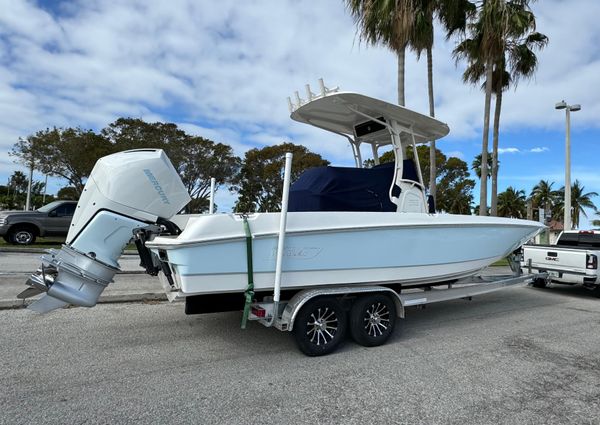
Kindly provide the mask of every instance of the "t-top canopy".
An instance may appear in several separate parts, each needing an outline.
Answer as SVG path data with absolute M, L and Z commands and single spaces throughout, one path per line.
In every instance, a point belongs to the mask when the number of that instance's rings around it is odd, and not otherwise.
M 395 121 L 407 130 L 412 129 L 416 143 L 422 143 L 442 138 L 450 132 L 447 125 L 435 119 L 403 107 L 352 92 L 335 92 L 315 99 L 299 107 L 291 113 L 291 118 L 299 122 L 306 123 L 332 132 L 349 136 L 363 142 L 384 145 L 392 143 L 388 131 L 374 120 L 389 122 Z M 361 130 L 361 124 L 369 125 L 370 120 L 375 131 Z

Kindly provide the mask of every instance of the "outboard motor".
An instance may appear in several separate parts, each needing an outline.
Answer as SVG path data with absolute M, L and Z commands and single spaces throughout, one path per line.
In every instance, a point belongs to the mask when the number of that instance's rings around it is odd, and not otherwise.
M 95 306 L 100 295 L 119 270 L 118 259 L 126 246 L 132 238 L 134 230 L 166 221 L 182 209 L 191 200 L 177 172 L 164 152 L 159 149 L 139 149 L 117 153 L 101 158 L 96 164 L 89 177 L 77 206 L 65 244 L 60 250 L 50 250 L 42 258 L 42 267 L 25 282 L 31 287 L 19 294 L 20 299 L 46 292 L 44 296 L 30 305 L 30 309 L 40 312 L 45 312 L 71 304 L 88 307 Z

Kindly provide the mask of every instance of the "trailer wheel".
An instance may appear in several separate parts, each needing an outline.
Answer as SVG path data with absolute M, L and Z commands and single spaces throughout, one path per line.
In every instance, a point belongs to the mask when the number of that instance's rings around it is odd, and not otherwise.
M 369 347 L 382 345 L 386 342 L 393 332 L 396 320 L 396 307 L 394 302 L 389 296 L 382 294 L 374 294 L 360 297 L 353 304 L 350 314 L 350 330 L 352 337 L 358 344 Z
M 347 315 L 339 302 L 334 297 L 319 297 L 308 301 L 300 310 L 294 322 L 293 333 L 299 348 L 303 353 L 309 356 L 317 356 L 329 354 L 334 351 L 343 340 L 345 336 L 347 324 Z
M 532 281 L 532 286 L 538 288 L 544 288 L 547 286 L 547 282 L 545 279 L 537 278 Z

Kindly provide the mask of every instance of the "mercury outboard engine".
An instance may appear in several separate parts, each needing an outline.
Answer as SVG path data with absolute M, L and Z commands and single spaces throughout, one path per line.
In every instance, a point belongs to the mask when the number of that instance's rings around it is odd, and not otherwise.
M 71 304 L 88 307 L 94 306 L 102 292 L 112 280 L 119 268 L 118 259 L 133 236 L 135 229 L 166 222 L 189 202 L 190 198 L 174 167 L 161 149 L 139 149 L 117 153 L 101 158 L 96 164 L 89 177 L 77 206 L 65 244 L 60 250 L 50 250 L 42 258 L 42 267 L 25 282 L 31 287 L 19 294 L 20 299 L 46 292 L 44 296 L 30 305 L 30 309 L 40 312 L 45 312 Z

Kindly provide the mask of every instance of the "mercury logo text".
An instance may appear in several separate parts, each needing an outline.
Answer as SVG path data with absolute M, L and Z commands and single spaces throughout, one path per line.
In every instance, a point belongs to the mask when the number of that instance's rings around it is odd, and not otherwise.
M 156 178 L 153 174 L 149 169 L 144 169 L 143 171 L 159 195 L 164 204 L 170 204 L 169 200 L 167 196 Z

